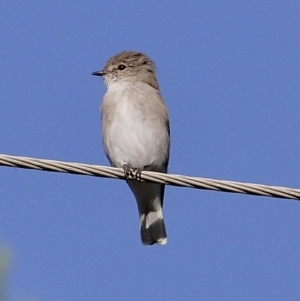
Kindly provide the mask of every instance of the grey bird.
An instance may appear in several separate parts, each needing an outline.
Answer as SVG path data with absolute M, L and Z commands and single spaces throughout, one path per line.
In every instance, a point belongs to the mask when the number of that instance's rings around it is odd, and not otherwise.
M 130 51 L 123 51 L 110 58 L 107 62 L 103 70 L 94 72 L 91 74 L 103 77 L 107 88 L 101 106 L 102 132 L 104 149 L 111 166 L 123 168 L 126 178 L 136 178 L 127 182 L 136 199 L 139 212 L 141 235 L 143 245 L 152 245 L 156 243 L 162 245 L 168 243 L 162 210 L 165 186 L 161 184 L 144 183 L 138 180 L 140 174 L 143 170 L 167 173 L 170 147 L 170 132 L 168 114 L 165 104 L 160 92 L 154 64 L 149 57 L 140 52 Z

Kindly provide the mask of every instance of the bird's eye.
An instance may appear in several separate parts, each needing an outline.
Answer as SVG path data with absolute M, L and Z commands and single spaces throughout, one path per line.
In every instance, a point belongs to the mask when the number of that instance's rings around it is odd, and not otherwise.
M 123 70 L 127 67 L 123 64 L 119 64 L 121 65 L 118 65 L 118 70 Z

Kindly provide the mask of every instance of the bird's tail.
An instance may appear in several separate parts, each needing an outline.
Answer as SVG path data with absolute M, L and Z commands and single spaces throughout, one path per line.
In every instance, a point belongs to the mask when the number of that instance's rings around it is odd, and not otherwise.
M 156 243 L 164 246 L 167 242 L 167 237 L 162 210 L 163 201 L 164 193 L 164 185 L 141 182 L 128 181 L 128 184 L 135 196 L 137 203 L 139 211 L 140 220 L 141 236 L 142 243 L 145 245 L 152 245 Z
M 161 206 L 158 211 L 151 211 L 146 214 L 140 214 L 141 239 L 143 244 L 146 245 L 151 245 L 155 243 L 162 245 L 165 245 L 167 242 L 167 237 Z

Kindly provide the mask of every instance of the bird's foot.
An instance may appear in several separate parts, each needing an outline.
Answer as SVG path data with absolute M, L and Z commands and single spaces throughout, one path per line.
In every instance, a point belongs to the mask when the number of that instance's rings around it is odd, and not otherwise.
M 126 177 L 127 181 L 131 179 L 132 180 L 140 182 L 141 180 L 141 175 L 142 169 L 140 168 L 134 168 L 127 164 L 123 164 L 123 168 L 125 177 Z

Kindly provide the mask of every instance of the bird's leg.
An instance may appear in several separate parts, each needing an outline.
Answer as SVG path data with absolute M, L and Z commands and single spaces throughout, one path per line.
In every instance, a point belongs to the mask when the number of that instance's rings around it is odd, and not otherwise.
M 134 180 L 138 182 L 142 181 L 141 180 L 141 178 L 142 168 L 135 168 L 134 171 L 135 175 L 134 173 Z
M 140 182 L 141 180 L 141 176 L 142 168 L 134 168 L 127 164 L 123 164 L 123 166 L 124 174 L 127 180 L 132 179 L 132 180 Z
M 132 167 L 127 164 L 123 164 L 124 175 L 127 180 L 130 178 L 133 178 L 133 171 Z

